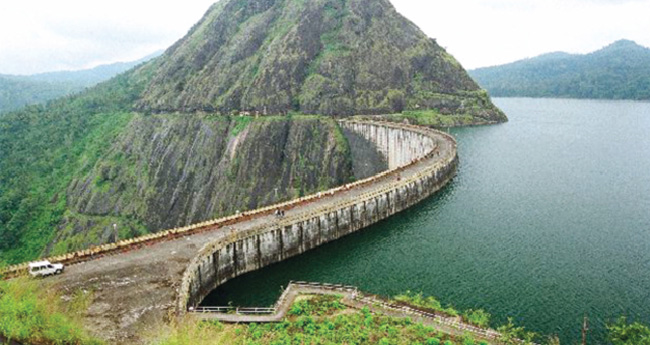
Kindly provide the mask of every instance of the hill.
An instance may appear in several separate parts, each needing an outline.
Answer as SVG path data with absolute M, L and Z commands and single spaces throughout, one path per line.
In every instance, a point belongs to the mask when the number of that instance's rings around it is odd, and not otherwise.
M 506 120 L 505 116 L 451 56 L 396 11 L 387 0 L 222 0 L 211 7 L 202 20 L 161 56 L 76 95 L 49 102 L 46 106 L 34 106 L 0 116 L 0 258 L 12 263 L 114 241 L 113 224 L 117 225 L 121 239 L 214 218 L 323 190 L 363 176 L 356 176 L 352 165 L 353 151 L 335 120 L 325 115 L 379 114 L 409 111 L 445 119 L 450 123 L 492 123 Z M 247 113 L 267 116 L 239 116 Z
M 650 99 L 650 49 L 627 40 L 620 40 L 598 51 L 583 55 L 575 55 L 564 53 L 552 53 L 500 66 L 483 68 L 470 71 L 470 75 L 494 96 L 501 97 L 553 97 L 611 99 L 628 99 L 645 100 Z
M 0 113 L 18 109 L 28 105 L 38 104 L 67 95 L 79 92 L 128 70 L 161 54 L 163 52 L 158 52 L 136 61 L 101 65 L 91 69 L 76 71 L 65 71 L 44 73 L 27 76 L 5 75 L 0 75 Z
M 412 23 L 400 15 L 387 0 L 320 0 L 308 1 L 286 0 L 252 0 L 248 1 L 222 1 L 212 6 L 203 19 L 181 40 L 169 49 L 156 64 L 151 81 L 137 104 L 138 109 L 143 111 L 162 112 L 181 110 L 187 112 L 203 111 L 224 113 L 243 112 L 274 114 L 294 111 L 311 114 L 333 115 L 382 114 L 421 109 L 439 109 L 446 114 L 468 114 L 488 122 L 504 121 L 505 117 L 492 103 L 456 60 Z
M 22 108 L 27 105 L 37 104 L 82 90 L 82 86 L 74 84 L 41 82 L 32 80 L 27 77 L 23 77 L 0 75 L 0 113 L 6 112 Z

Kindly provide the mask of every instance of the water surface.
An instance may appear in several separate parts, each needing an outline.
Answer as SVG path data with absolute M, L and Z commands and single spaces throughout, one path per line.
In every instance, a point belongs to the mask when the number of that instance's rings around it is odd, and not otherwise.
M 581 320 L 586 313 L 592 319 L 592 344 L 603 343 L 604 322 L 622 314 L 650 324 L 650 135 L 650 103 L 639 102 L 538 99 L 495 99 L 495 103 L 509 115 L 510 123 L 495 126 L 452 129 L 458 141 L 461 164 L 457 178 L 440 193 L 417 206 L 365 230 L 290 260 L 238 278 L 219 288 L 205 303 L 223 305 L 231 301 L 238 305 L 256 306 L 273 304 L 290 279 L 350 284 L 375 294 L 394 295 L 407 290 L 422 291 L 460 309 L 483 308 L 492 314 L 497 324 L 509 316 L 528 329 L 546 334 L 559 334 L 566 344 L 579 339 Z

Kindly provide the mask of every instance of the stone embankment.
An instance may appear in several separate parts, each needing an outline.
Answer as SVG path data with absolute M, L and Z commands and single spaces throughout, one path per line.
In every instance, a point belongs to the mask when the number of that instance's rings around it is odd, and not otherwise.
M 342 122 L 341 126 L 361 134 L 375 144 L 385 157 L 390 169 L 367 179 L 293 201 L 191 226 L 165 231 L 138 238 L 49 259 L 67 264 L 65 273 L 47 280 L 59 287 L 67 298 L 81 290 L 93 294 L 85 322 L 91 332 L 111 343 L 142 343 L 142 334 L 154 331 L 169 315 L 186 313 L 188 307 L 195 307 L 215 287 L 232 278 L 299 254 L 368 226 L 412 206 L 442 188 L 455 174 L 458 161 L 455 140 L 447 134 L 422 127 L 372 122 Z M 27 264 L 10 267 L 6 274 L 17 275 L 26 273 Z M 280 219 L 273 214 L 279 208 L 287 214 Z

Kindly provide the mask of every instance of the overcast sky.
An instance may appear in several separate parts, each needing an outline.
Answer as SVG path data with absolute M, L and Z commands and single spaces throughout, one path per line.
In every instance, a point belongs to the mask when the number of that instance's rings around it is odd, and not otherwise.
M 398 10 L 446 48 L 468 69 L 505 63 L 554 51 L 584 53 L 596 50 L 618 39 L 627 38 L 650 48 L 650 0 L 391 0 Z M 0 2 L 0 74 L 29 74 L 50 71 L 88 68 L 105 63 L 136 60 L 155 51 L 166 48 L 185 34 L 202 16 L 215 0 L 156 1 L 144 0 L 4 0 Z

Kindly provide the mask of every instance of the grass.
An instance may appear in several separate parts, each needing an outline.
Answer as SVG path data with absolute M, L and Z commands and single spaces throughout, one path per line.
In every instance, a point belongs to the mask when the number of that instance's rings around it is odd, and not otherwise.
M 148 335 L 148 343 L 159 345 L 182 345 L 186 344 L 207 345 L 261 345 L 324 344 L 438 345 L 489 345 L 485 340 L 477 340 L 467 334 L 460 336 L 445 334 L 429 326 L 415 322 L 408 318 L 398 318 L 372 313 L 367 307 L 360 310 L 347 308 L 341 301 L 342 296 L 320 295 L 316 296 L 302 296 L 293 304 L 284 320 L 273 324 L 227 325 L 216 322 L 204 322 L 189 316 L 162 326 Z M 82 326 L 82 318 L 92 299 L 92 293 L 80 292 L 63 302 L 62 296 L 39 280 L 27 278 L 22 278 L 9 281 L 0 281 L 0 334 L 6 338 L 28 344 L 104 344 L 101 340 L 94 338 L 85 332 Z M 629 323 L 623 317 L 608 326 L 610 344 L 616 345 L 650 345 L 650 328 L 637 322 Z M 522 344 L 518 339 L 524 339 L 523 344 L 530 344 L 536 335 L 516 326 L 510 321 L 497 329 L 504 336 L 499 344 Z M 406 293 L 394 299 L 424 308 L 449 311 L 449 307 L 445 308 L 434 298 L 418 294 Z M 469 310 L 462 316 L 478 323 L 489 322 L 489 315 L 481 310 Z M 557 337 L 551 337 L 543 344 L 558 345 Z
M 421 293 L 416 294 L 409 291 L 405 293 L 400 295 L 395 296 L 394 299 L 395 301 L 418 307 L 435 311 L 453 317 L 459 316 L 459 312 L 452 306 L 443 307 L 441 303 L 435 298 L 431 296 L 425 296 Z
M 4 233 L 16 244 L 1 252 L 4 259 L 11 264 L 36 259 L 55 234 L 55 229 L 67 209 L 65 191 L 74 176 L 83 176 L 84 172 L 92 168 L 99 158 L 110 146 L 113 140 L 134 116 L 130 113 L 98 114 L 90 117 L 84 125 L 85 134 L 79 134 L 80 138 L 55 149 L 44 148 L 40 150 L 26 146 L 22 152 L 32 166 L 26 171 L 12 172 L 15 184 L 9 186 L 7 194 L 1 197 L 7 198 L 11 195 L 17 195 L 12 206 L 4 206 L 0 208 L 0 213 L 7 222 L 0 225 L 0 234 Z M 34 136 L 51 136 L 46 130 L 34 129 Z M 26 163 L 17 161 L 12 169 Z M 81 124 L 77 131 L 83 131 Z M 8 233 L 14 236 L 9 237 Z
M 288 314 L 292 316 L 309 315 L 315 315 L 319 316 L 328 315 L 332 315 L 336 312 L 346 308 L 340 301 L 342 297 L 340 296 L 333 296 L 320 296 L 316 302 L 312 299 L 303 299 L 295 302 L 289 311 Z
M 400 122 L 407 120 L 411 123 L 421 125 L 437 127 L 451 127 L 469 125 L 477 122 L 473 116 L 468 114 L 460 114 L 448 115 L 442 114 L 436 110 L 412 110 L 410 111 L 405 111 L 400 114 L 395 114 L 387 115 L 386 118 L 390 121 Z
M 470 309 L 465 312 L 462 316 L 464 321 L 470 324 L 483 328 L 489 328 L 490 324 L 491 315 L 482 309 L 474 310 Z
M 63 303 L 60 295 L 52 290 L 43 287 L 39 281 L 27 278 L 22 278 L 9 281 L 0 281 L 0 334 L 9 339 L 32 344 L 102 344 L 103 342 L 90 336 L 83 330 L 81 316 L 87 308 L 92 296 L 87 293 L 78 293 L 67 303 Z
M 233 138 L 237 136 L 247 128 L 250 123 L 254 120 L 254 118 L 250 116 L 237 116 L 233 117 L 235 124 L 235 125 L 233 129 L 231 130 L 230 134 Z
M 425 296 L 421 293 L 413 293 L 408 291 L 404 294 L 398 295 L 394 297 L 395 301 L 421 308 L 432 310 L 439 314 L 442 314 L 449 317 L 456 317 L 460 316 L 464 322 L 483 328 L 490 328 L 490 323 L 491 315 L 484 310 L 480 309 L 474 310 L 470 309 L 461 314 L 461 313 L 451 306 L 444 307 L 437 299 L 431 296 Z M 519 340 L 523 340 L 523 344 L 532 344 L 534 340 L 538 339 L 538 334 L 524 330 L 526 328 L 514 325 L 512 319 L 509 317 L 507 324 L 498 327 L 497 331 L 502 334 L 502 344 L 522 344 Z M 464 344 L 470 344 L 467 340 Z M 553 344 L 549 340 L 549 344 Z

